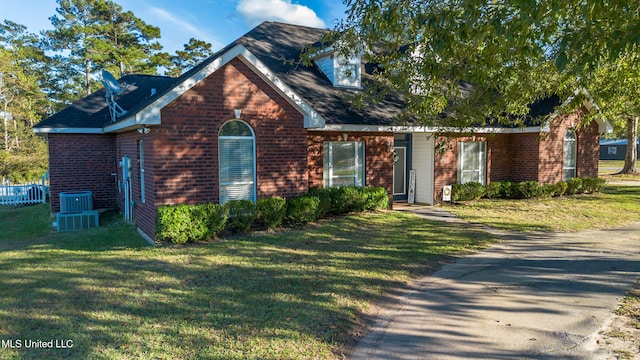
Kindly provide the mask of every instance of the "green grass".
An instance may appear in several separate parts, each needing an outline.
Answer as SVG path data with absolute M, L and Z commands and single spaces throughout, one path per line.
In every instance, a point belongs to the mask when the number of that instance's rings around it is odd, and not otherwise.
M 470 222 L 481 223 L 499 229 L 515 231 L 572 231 L 607 228 L 625 225 L 640 221 L 640 186 L 616 185 L 606 185 L 603 193 L 559 197 L 554 198 L 523 200 L 483 200 L 446 206 L 445 208 L 459 217 Z
M 622 170 L 624 166 L 624 160 L 599 160 L 599 176 L 605 178 L 609 181 L 640 181 L 640 174 L 617 174 Z
M 445 224 L 430 222 L 410 214 L 391 212 L 347 216 L 297 230 L 233 238 L 217 242 L 179 246 L 150 247 L 134 233 L 134 229 L 114 216 L 101 218 L 101 228 L 72 233 L 52 234 L 48 208 L 40 206 L 0 210 L 0 300 L 0 339 L 73 340 L 71 349 L 0 349 L 0 359 L 74 358 L 79 359 L 182 359 L 195 358 L 218 359 L 342 359 L 342 353 L 353 339 L 353 333 L 363 325 L 363 314 L 370 304 L 391 288 L 401 287 L 413 277 L 432 272 L 455 256 L 479 249 L 490 241 L 487 234 Z
M 624 165 L 624 160 L 599 160 L 599 169 L 598 176 L 608 176 L 617 173 L 623 169 Z

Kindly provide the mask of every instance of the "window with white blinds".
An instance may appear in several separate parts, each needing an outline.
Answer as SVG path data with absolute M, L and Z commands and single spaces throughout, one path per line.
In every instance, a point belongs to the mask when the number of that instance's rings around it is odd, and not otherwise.
M 238 120 L 232 120 L 223 125 L 219 133 L 219 181 L 220 203 L 224 203 L 230 200 L 250 200 L 255 201 L 256 193 L 255 136 L 250 126 L 245 122 Z
M 486 185 L 486 142 L 474 141 L 472 142 L 458 142 L 458 182 L 461 183 L 476 182 Z
M 566 181 L 572 178 L 576 177 L 577 153 L 577 140 L 576 133 L 572 129 L 568 129 L 565 135 L 564 141 L 563 162 L 563 180 Z
M 343 141 L 341 142 L 324 142 L 324 187 L 351 186 L 364 186 L 364 142 L 349 142 Z

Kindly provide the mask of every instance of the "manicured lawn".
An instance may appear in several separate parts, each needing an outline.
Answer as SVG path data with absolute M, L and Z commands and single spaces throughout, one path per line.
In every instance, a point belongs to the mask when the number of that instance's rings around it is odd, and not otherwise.
M 363 325 L 362 314 L 385 290 L 402 286 L 413 277 L 431 272 L 455 256 L 479 249 L 491 241 L 486 234 L 428 221 L 409 214 L 392 212 L 356 215 L 335 219 L 301 229 L 234 238 L 209 243 L 180 246 L 151 247 L 135 234 L 134 229 L 114 216 L 102 217 L 101 228 L 72 233 L 52 234 L 47 206 L 0 209 L 0 340 L 23 340 L 23 349 L 0 348 L 0 359 L 77 358 L 88 359 L 329 359 L 342 358 L 342 352 L 352 339 L 354 331 Z M 24 340 L 49 340 L 74 341 L 71 348 L 45 349 L 24 349 Z
M 599 175 L 606 175 L 615 173 L 619 171 L 623 168 L 624 164 L 624 160 L 600 160 L 599 163 Z
M 623 169 L 624 165 L 624 160 L 599 160 L 599 176 L 603 177 L 611 181 L 640 181 L 640 174 L 616 174 Z
M 468 221 L 482 223 L 500 229 L 518 231 L 575 231 L 579 230 L 615 227 L 640 221 L 640 186 L 626 185 L 606 185 L 603 193 L 568 196 L 555 198 L 522 200 L 483 200 L 446 206 L 445 208 L 459 217 Z

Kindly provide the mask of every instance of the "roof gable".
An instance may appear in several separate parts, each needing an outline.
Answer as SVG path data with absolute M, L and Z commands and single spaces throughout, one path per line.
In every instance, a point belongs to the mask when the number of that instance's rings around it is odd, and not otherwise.
M 321 128 L 328 124 L 392 125 L 395 117 L 401 112 L 402 103 L 397 99 L 369 106 L 363 109 L 353 109 L 350 102 L 350 93 L 355 90 L 335 88 L 329 80 L 316 65 L 306 66 L 300 63 L 300 56 L 305 47 L 318 42 L 328 30 L 274 22 L 264 22 L 178 78 L 136 75 L 126 75 L 119 81 L 134 84 L 114 98 L 128 113 L 111 124 L 104 96 L 105 90 L 101 89 L 36 125 L 34 131 L 41 133 L 54 132 L 116 132 L 130 130 L 143 124 L 156 125 L 161 123 L 160 110 L 173 100 L 236 57 L 249 66 L 304 115 L 306 128 Z M 156 96 L 149 97 L 151 87 L 156 88 Z
M 207 60 L 181 77 L 176 86 L 167 91 L 137 114 L 135 124 L 160 124 L 160 110 L 200 82 L 221 68 L 232 60 L 238 58 L 251 68 L 295 107 L 304 115 L 305 122 L 304 127 L 311 128 L 324 126 L 325 120 L 306 101 L 297 94 L 242 44 L 238 44 Z M 120 124 L 115 124 L 111 131 L 115 131 L 117 127 L 127 126 L 125 121 Z
M 104 127 L 112 123 L 105 97 L 106 90 L 103 88 L 76 102 L 34 126 L 34 132 L 39 133 L 48 133 L 53 132 L 62 133 L 66 132 L 73 133 L 102 133 Z M 131 114 L 136 114 L 146 105 L 157 99 L 157 94 L 171 88 L 176 82 L 175 78 L 160 76 L 128 74 L 122 77 L 119 82 L 126 85 L 122 93 L 114 97 L 115 101 L 126 110 L 128 114 L 119 119 L 125 119 Z
M 76 132 L 93 133 L 126 131 L 143 125 L 161 125 L 161 110 L 182 94 L 235 58 L 240 59 L 305 116 L 304 124 L 306 128 L 370 130 L 374 131 L 383 129 L 387 131 L 398 128 L 396 119 L 402 112 L 404 104 L 401 98 L 390 96 L 382 101 L 357 109 L 352 106 L 351 97 L 358 89 L 337 88 L 315 63 L 308 66 L 301 63 L 300 55 L 307 46 L 318 43 L 329 30 L 272 22 L 264 22 L 178 78 L 143 75 L 127 75 L 119 80 L 130 85 L 114 99 L 128 112 L 115 122 L 111 122 L 105 99 L 105 90 L 101 89 L 73 104 L 35 126 L 34 131 L 38 133 L 59 132 Z M 531 115 L 542 115 L 551 113 L 558 99 L 551 99 L 532 104 Z M 363 78 L 366 74 L 365 64 L 361 64 Z

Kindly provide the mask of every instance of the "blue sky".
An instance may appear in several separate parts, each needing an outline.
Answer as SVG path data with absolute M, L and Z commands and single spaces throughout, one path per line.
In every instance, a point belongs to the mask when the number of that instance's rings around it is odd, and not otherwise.
M 161 30 L 160 43 L 164 46 L 163 50 L 172 53 L 179 49 L 192 37 L 212 43 L 214 51 L 219 49 L 241 36 L 262 21 L 271 20 L 310 26 L 332 28 L 336 19 L 344 17 L 345 7 L 341 0 L 329 0 L 325 1 L 313 0 L 113 0 L 126 10 L 130 11 L 150 25 L 158 26 Z M 49 17 L 57 14 L 55 10 L 57 6 L 56 0 L 0 0 L 0 21 L 7 19 L 26 26 L 29 32 L 37 33 L 51 28 Z

